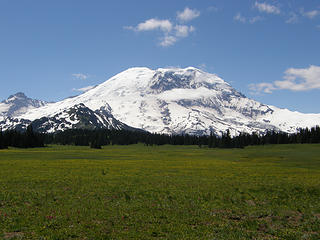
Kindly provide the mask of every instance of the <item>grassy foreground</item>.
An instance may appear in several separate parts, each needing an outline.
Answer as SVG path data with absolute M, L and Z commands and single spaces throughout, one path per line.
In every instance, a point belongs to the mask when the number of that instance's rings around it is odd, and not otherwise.
M 88 147 L 52 146 L 41 149 L 12 149 L 0 151 L 0 239 L 194 239 L 320 239 L 320 145 L 275 145 L 251 147 L 243 149 L 210 149 L 193 146 L 160 146 L 148 147 L 141 145 L 107 146 L 100 150 L 89 149 Z

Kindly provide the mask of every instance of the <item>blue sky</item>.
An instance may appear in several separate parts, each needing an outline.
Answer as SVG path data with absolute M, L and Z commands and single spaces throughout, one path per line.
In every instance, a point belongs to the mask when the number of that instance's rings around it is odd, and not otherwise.
M 81 89 L 101 83 L 116 74 L 130 67 L 145 66 L 153 69 L 172 66 L 179 67 L 193 66 L 217 74 L 247 96 L 264 103 L 299 111 L 320 113 L 319 99 L 320 95 L 320 2 L 316 0 L 198 0 L 177 0 L 173 1 L 141 0 L 134 1 L 128 0 L 107 1 L 101 0 L 51 0 L 0 0 L 0 76 L 1 82 L 0 99 L 5 99 L 10 95 L 19 91 L 25 92 L 29 97 L 50 101 L 55 101 L 81 93 Z

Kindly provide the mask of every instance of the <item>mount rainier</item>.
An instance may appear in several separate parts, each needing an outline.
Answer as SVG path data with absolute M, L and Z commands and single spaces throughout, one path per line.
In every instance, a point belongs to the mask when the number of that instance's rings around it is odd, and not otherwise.
M 28 124 L 32 123 L 36 130 L 43 132 L 51 132 L 73 128 L 91 128 L 141 129 L 151 132 L 171 134 L 195 134 L 200 135 L 213 133 L 220 135 L 228 129 L 233 136 L 243 132 L 249 133 L 256 132 L 262 133 L 268 130 L 282 131 L 290 133 L 296 132 L 299 128 L 312 127 L 320 124 L 320 114 L 304 114 L 263 104 L 248 98 L 233 88 L 226 82 L 217 76 L 192 67 L 184 68 L 160 68 L 154 71 L 148 68 L 131 68 L 118 74 L 83 94 L 54 103 L 48 103 L 41 101 L 27 102 L 21 109 L 11 101 L 17 99 L 21 94 L 10 96 L 9 99 L 0 103 L 0 126 L 4 130 L 13 128 L 24 129 Z

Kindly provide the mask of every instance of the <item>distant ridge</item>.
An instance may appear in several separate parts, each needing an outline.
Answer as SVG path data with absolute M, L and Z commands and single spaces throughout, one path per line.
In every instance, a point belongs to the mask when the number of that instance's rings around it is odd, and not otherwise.
M 27 112 L 32 109 L 41 107 L 46 105 L 48 103 L 47 102 L 39 100 L 28 98 L 24 93 L 20 92 L 17 93 L 13 95 L 11 95 L 5 100 L 0 103 L 0 116 L 7 117 L 16 117 Z

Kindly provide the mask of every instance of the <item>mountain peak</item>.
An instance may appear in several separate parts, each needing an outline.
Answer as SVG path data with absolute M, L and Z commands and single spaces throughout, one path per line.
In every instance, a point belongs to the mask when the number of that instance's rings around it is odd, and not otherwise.
M 147 71 L 151 71 L 153 70 L 147 67 L 132 67 L 130 68 L 129 68 L 120 73 L 118 74 L 120 74 L 128 72 L 138 72 Z
M 12 101 L 18 99 L 27 99 L 27 96 L 22 92 L 16 92 L 18 93 L 9 96 L 7 100 L 8 101 Z
M 0 116 L 7 117 L 16 117 L 26 112 L 31 109 L 38 108 L 47 104 L 45 101 L 42 101 L 34 99 L 29 98 L 22 92 L 18 92 L 15 94 L 11 95 L 5 100 L 0 103 Z
M 175 67 L 159 68 L 154 71 L 163 71 L 161 72 L 165 71 L 178 72 L 192 72 L 196 71 L 199 72 L 203 72 L 203 71 L 197 68 L 191 66 L 184 68 L 179 67 Z
M 216 75 L 215 74 L 207 73 L 201 70 L 194 67 L 188 67 L 186 68 L 160 68 L 156 70 L 151 80 L 149 85 L 152 90 L 158 93 L 174 89 L 196 89 L 200 88 L 213 89 L 218 89 L 216 88 L 227 90 L 231 88 L 231 86 Z
M 204 73 L 205 72 L 195 67 L 190 66 L 185 68 L 177 67 L 165 67 L 161 68 L 153 69 L 146 67 L 133 67 L 129 68 L 126 70 L 120 73 L 133 72 L 140 72 L 140 73 L 144 71 L 148 71 L 163 72 L 174 72 L 181 73 L 200 72 Z
M 103 95 L 107 92 L 112 95 L 120 97 L 137 95 L 140 96 L 151 94 L 157 94 L 175 89 L 193 89 L 206 88 L 206 90 L 219 90 L 231 92 L 235 92 L 230 85 L 214 74 L 205 72 L 194 67 L 179 68 L 175 67 L 159 68 L 155 70 L 144 67 L 133 67 L 135 68 L 130 68 L 118 74 L 101 84 L 85 93 L 86 97 L 92 94 L 96 95 Z

